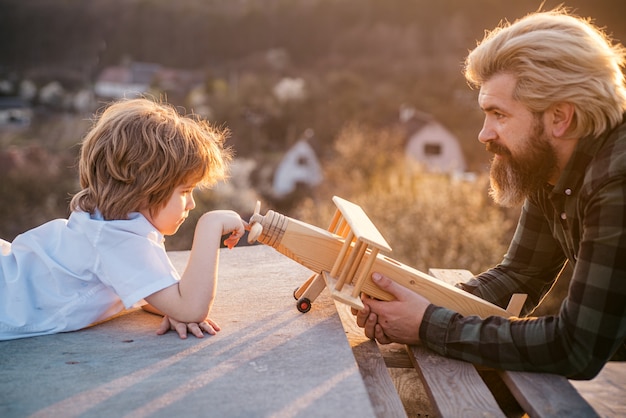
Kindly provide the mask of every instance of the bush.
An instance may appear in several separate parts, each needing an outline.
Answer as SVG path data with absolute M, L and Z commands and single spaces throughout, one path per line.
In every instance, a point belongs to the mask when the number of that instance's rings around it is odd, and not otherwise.
M 72 193 L 78 190 L 78 185 L 73 156 L 62 154 L 54 154 L 37 145 L 31 145 L 23 147 L 14 146 L 0 151 L 0 203 L 0 237 L 11 242 L 19 234 L 27 230 L 40 225 L 52 219 L 68 217 L 69 212 L 68 205 Z

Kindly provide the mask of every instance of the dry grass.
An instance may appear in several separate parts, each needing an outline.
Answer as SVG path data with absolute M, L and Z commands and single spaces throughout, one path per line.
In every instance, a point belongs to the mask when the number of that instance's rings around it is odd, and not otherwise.
M 323 227 L 327 226 L 335 209 L 331 199 L 332 195 L 337 195 L 361 206 L 394 250 L 390 257 L 424 271 L 430 268 L 462 268 L 478 273 L 500 261 L 507 248 L 516 219 L 507 212 L 496 206 L 487 195 L 488 179 L 484 174 L 473 182 L 457 180 L 447 175 L 427 173 L 413 169 L 408 169 L 402 158 L 399 135 L 389 131 L 374 131 L 364 127 L 349 126 L 339 135 L 336 147 L 337 157 L 326 166 L 327 182 L 314 196 L 304 200 L 297 208 L 293 216 L 306 222 Z

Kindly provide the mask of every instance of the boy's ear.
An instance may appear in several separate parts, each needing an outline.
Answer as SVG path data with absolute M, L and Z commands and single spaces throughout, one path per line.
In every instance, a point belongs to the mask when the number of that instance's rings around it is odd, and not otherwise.
M 549 110 L 550 119 L 548 122 L 550 131 L 555 138 L 560 138 L 566 135 L 572 125 L 574 118 L 574 105 L 567 102 L 561 102 L 553 105 Z

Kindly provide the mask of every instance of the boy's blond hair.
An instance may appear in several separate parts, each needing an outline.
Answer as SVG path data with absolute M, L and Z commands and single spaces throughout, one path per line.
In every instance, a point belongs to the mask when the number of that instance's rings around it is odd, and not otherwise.
M 561 7 L 551 11 L 533 13 L 511 24 L 506 23 L 487 33 L 485 37 L 466 59 L 465 72 L 466 79 L 472 84 L 479 87 L 496 74 L 507 73 L 514 76 L 517 82 L 513 97 L 539 115 L 555 103 L 566 102 L 573 104 L 575 109 L 574 122 L 569 134 L 576 137 L 596 136 L 620 123 L 626 108 L 626 89 L 622 70 L 626 65 L 626 51 L 622 45 L 615 43 L 600 29 L 589 20 L 570 15 L 565 8 Z
M 119 220 L 128 218 L 129 213 L 147 209 L 154 215 L 165 206 L 177 186 L 190 183 L 203 187 L 211 186 L 227 176 L 227 165 L 232 157 L 230 149 L 223 147 L 228 131 L 215 129 L 207 122 L 195 117 L 181 115 L 170 105 L 141 98 L 114 102 L 98 117 L 82 143 L 79 165 L 80 184 L 83 189 L 73 197 L 70 206 L 71 210 L 81 210 L 93 214 L 97 209 L 106 220 Z

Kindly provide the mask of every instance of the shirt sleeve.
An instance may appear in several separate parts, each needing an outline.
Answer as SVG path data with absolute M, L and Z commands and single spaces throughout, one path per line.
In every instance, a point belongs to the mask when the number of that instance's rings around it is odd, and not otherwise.
M 117 234 L 111 232 L 108 241 L 112 245 L 101 244 L 99 267 L 101 271 L 100 280 L 104 283 L 113 288 L 121 299 L 125 307 L 129 308 L 142 299 L 177 282 L 181 278 L 171 263 L 163 245 L 147 237 L 121 232 Z
M 441 354 L 488 366 L 507 369 L 560 374 L 575 379 L 589 379 L 594 377 L 626 338 L 626 241 L 624 204 L 626 200 L 626 181 L 621 177 L 598 188 L 585 204 L 580 245 L 568 295 L 562 305 L 558 315 L 529 318 L 515 318 L 463 316 L 444 308 L 432 305 L 426 310 L 420 331 L 420 338 L 426 346 Z M 538 272 L 552 266 L 551 274 L 564 259 L 551 247 L 555 246 L 531 205 L 527 204 L 511 247 L 502 265 L 479 276 L 471 284 L 476 294 L 504 307 L 504 300 L 514 291 L 548 283 L 547 276 Z M 543 291 L 531 293 L 535 300 Z M 550 255 L 555 258 L 551 264 Z
M 551 287 L 558 276 L 558 272 L 563 268 L 566 259 L 558 242 L 552 235 L 550 226 L 539 208 L 534 204 L 527 200 L 522 210 L 516 231 L 502 262 L 495 267 L 475 277 L 460 287 L 469 292 L 501 307 L 506 308 L 513 293 L 527 293 L 528 297 L 522 310 L 522 314 L 527 314 L 536 306 Z

